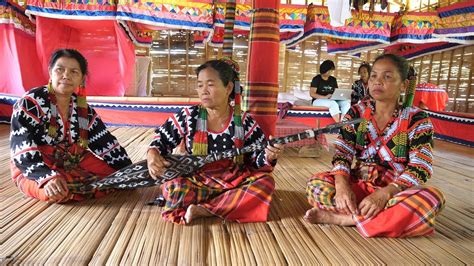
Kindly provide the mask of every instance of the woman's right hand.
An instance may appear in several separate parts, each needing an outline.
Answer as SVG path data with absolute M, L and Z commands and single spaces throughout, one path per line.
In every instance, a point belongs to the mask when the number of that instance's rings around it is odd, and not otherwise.
M 163 158 L 159 152 L 155 149 L 152 148 L 148 150 L 147 155 L 147 164 L 150 175 L 153 179 L 158 179 L 158 177 L 164 174 L 165 168 L 169 167 L 170 163 Z
M 337 210 L 342 213 L 347 214 L 357 214 L 358 212 L 355 195 L 351 188 L 349 181 L 345 177 L 341 176 L 336 176 L 335 179 L 336 179 L 335 184 L 336 193 L 334 197 L 335 202 Z
M 67 183 L 65 179 L 61 177 L 55 177 L 47 182 L 44 187 L 45 193 L 46 196 L 53 202 L 59 202 L 63 201 L 67 199 L 69 195 L 69 191 L 67 185 Z

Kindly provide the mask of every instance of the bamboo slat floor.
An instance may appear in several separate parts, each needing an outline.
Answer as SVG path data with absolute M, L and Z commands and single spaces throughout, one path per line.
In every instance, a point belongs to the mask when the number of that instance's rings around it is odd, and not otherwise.
M 442 189 L 446 193 L 447 205 L 438 220 L 436 233 L 432 236 L 406 239 L 362 238 L 353 227 L 344 228 L 333 226 L 308 224 L 303 219 L 304 212 L 310 207 L 305 198 L 305 180 L 315 172 L 330 168 L 331 152 L 324 152 L 320 158 L 300 158 L 294 149 L 286 149 L 274 172 L 277 188 L 274 195 L 268 222 L 241 224 L 223 221 L 217 218 L 200 219 L 187 226 L 176 225 L 162 221 L 159 207 L 145 205 L 160 191 L 157 187 L 115 192 L 105 198 L 78 203 L 50 204 L 23 197 L 10 180 L 9 162 L 8 125 L 0 125 L 0 190 L 1 210 L 0 263 L 5 264 L 20 264 L 111 265 L 122 264 L 145 265 L 168 264 L 191 265 L 197 264 L 222 265 L 245 265 L 382 264 L 473 264 L 473 194 L 474 160 L 473 149 L 438 141 L 435 146 L 434 176 L 430 183 Z M 152 129 L 134 128 L 113 128 L 113 133 L 126 148 L 135 162 L 143 158 L 152 134 Z

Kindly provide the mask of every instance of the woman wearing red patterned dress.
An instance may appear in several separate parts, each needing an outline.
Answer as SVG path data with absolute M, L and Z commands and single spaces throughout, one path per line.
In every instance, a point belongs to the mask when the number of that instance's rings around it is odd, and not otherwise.
M 198 155 L 204 155 L 221 152 L 233 148 L 239 148 L 264 141 L 265 137 L 261 129 L 248 113 L 240 111 L 238 72 L 238 64 L 229 60 L 210 60 L 197 68 L 197 90 L 201 103 L 192 107 L 184 109 L 169 119 L 157 130 L 147 156 L 149 172 L 152 177 L 161 175 L 168 163 L 162 156 L 168 154 L 183 141 L 187 154 Z M 162 191 L 166 202 L 162 214 L 163 219 L 180 224 L 190 223 L 194 219 L 199 217 L 216 216 L 229 221 L 248 222 L 255 222 L 266 221 L 274 188 L 274 182 L 271 172 L 283 147 L 283 145 L 268 146 L 264 151 L 238 156 L 232 160 L 225 159 L 206 165 L 188 178 L 180 177 L 167 182 L 162 185 Z M 235 99 L 235 106 L 230 103 Z
M 70 49 L 59 49 L 52 55 L 49 65 L 50 82 L 48 86 L 38 87 L 29 91 L 15 104 L 11 122 L 10 146 L 11 154 L 12 178 L 19 189 L 27 196 L 50 202 L 64 202 L 72 199 L 77 200 L 104 195 L 108 191 L 84 191 L 80 189 L 85 185 L 110 174 L 119 169 L 132 164 L 124 148 L 120 146 L 116 139 L 107 129 L 94 110 L 87 104 L 83 85 L 87 72 L 87 61 L 78 51 Z
M 335 144 L 336 152 L 333 158 L 333 168 L 330 172 L 317 173 L 308 182 L 307 191 L 309 202 L 314 207 L 306 212 L 305 219 L 310 223 L 333 224 L 344 226 L 356 226 L 359 232 L 366 237 L 382 236 L 387 237 L 408 237 L 431 234 L 434 230 L 435 218 L 445 204 L 443 194 L 436 188 L 423 185 L 432 175 L 432 157 L 433 127 L 426 113 L 415 107 L 403 107 L 399 103 L 400 93 L 408 87 L 408 64 L 404 58 L 390 54 L 380 56 L 375 60 L 369 79 L 369 90 L 372 98 L 352 106 L 345 119 L 365 118 L 363 123 L 344 127 Z M 356 159 L 355 167 L 351 169 L 354 155 Z

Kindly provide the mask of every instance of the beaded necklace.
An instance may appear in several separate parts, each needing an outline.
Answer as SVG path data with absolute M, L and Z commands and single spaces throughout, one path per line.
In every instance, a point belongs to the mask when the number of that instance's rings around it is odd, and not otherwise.
M 83 86 L 81 86 L 78 93 L 77 102 L 78 110 L 79 132 L 79 144 L 83 149 L 87 149 L 88 145 L 88 129 L 87 108 L 87 104 L 85 96 L 85 90 Z M 55 93 L 50 82 L 48 85 L 48 93 L 51 104 L 51 116 L 50 123 L 48 129 L 48 134 L 51 138 L 56 139 L 58 135 L 58 128 L 57 115 L 58 117 L 57 101 Z M 68 143 L 67 136 L 63 139 Z M 69 130 L 64 130 L 67 132 Z

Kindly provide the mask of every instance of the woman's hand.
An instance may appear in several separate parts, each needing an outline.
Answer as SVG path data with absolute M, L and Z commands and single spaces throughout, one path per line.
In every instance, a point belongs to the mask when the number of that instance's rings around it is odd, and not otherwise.
M 271 145 L 269 144 L 265 149 L 265 153 L 267 162 L 271 163 L 273 161 L 278 159 L 279 155 L 283 152 L 284 148 L 284 145 L 282 144 L 275 144 Z M 274 139 L 272 138 L 274 137 L 270 136 L 269 140 Z
M 335 176 L 335 185 L 336 193 L 334 197 L 335 202 L 337 210 L 342 213 L 347 214 L 357 214 L 358 212 L 356 202 L 356 198 L 354 192 L 353 192 L 349 182 L 346 177 L 342 176 Z
M 169 167 L 170 163 L 163 158 L 159 152 L 155 149 L 152 148 L 148 150 L 147 155 L 147 164 L 150 175 L 153 179 L 158 179 L 158 177 L 164 174 L 165 168 Z
M 65 179 L 61 177 L 55 177 L 47 182 L 45 186 L 44 185 L 45 195 L 53 202 L 59 202 L 63 201 L 67 199 L 69 195 L 69 191 L 67 187 L 67 183 Z
M 391 193 L 387 190 L 390 188 L 383 188 L 377 190 L 373 193 L 369 195 L 362 200 L 359 205 L 360 213 L 363 216 L 367 219 L 372 217 L 376 215 L 385 208 L 385 206 L 388 201 L 391 197 Z

